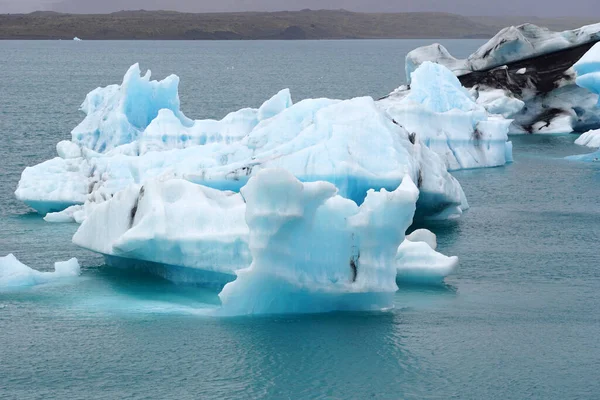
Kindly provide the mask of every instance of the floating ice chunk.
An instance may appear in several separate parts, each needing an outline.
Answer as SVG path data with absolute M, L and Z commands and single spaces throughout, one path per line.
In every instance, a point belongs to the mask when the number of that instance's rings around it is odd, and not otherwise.
M 403 282 L 429 284 L 440 284 L 449 275 L 454 272 L 458 264 L 458 257 L 448 257 L 435 251 L 437 243 L 435 234 L 427 230 L 418 230 L 407 236 L 405 240 L 398 249 L 396 258 L 397 264 L 397 280 Z
M 74 41 L 81 41 L 83 40 L 78 37 L 74 37 L 73 40 Z
M 322 211 L 332 209 L 330 214 L 341 218 L 350 217 L 360 210 L 367 211 L 388 204 L 378 202 L 388 196 L 395 196 L 384 191 L 368 193 L 365 202 L 359 207 L 353 202 L 339 196 L 337 190 L 329 184 L 322 182 L 317 185 L 301 184 L 296 180 L 290 180 L 288 172 L 259 172 L 262 178 L 252 187 L 265 189 L 258 199 L 259 193 L 249 192 L 253 200 L 262 200 L 258 203 L 251 202 L 244 188 L 241 193 L 216 190 L 176 178 L 151 180 L 142 186 L 133 185 L 120 192 L 108 201 L 98 204 L 81 226 L 72 239 L 75 244 L 107 256 L 107 263 L 132 268 L 144 268 L 169 280 L 219 288 L 235 279 L 238 270 L 247 268 L 253 261 L 248 245 L 250 232 L 248 221 L 250 213 L 259 213 L 263 206 L 265 213 L 276 213 L 288 205 L 281 199 L 318 188 L 326 188 L 333 193 Z M 332 236 L 314 249 L 336 243 L 338 234 L 346 237 L 349 231 L 359 232 L 355 226 L 343 228 L 317 225 L 312 232 L 316 237 Z M 425 240 L 435 248 L 435 238 L 432 233 L 418 231 L 409 236 L 415 240 Z M 394 216 L 401 210 L 388 210 L 386 215 L 394 220 L 389 223 L 404 225 L 404 215 L 414 208 L 410 207 L 402 211 L 402 218 Z M 360 252 L 362 263 L 370 260 L 365 250 Z M 382 232 L 371 232 L 376 239 Z M 372 229 L 381 226 L 375 221 Z M 397 249 L 401 241 L 401 237 L 395 245 Z M 255 208 L 247 208 L 255 203 Z
M 58 212 L 52 212 L 47 214 L 44 218 L 45 222 L 62 223 L 70 223 L 72 222 L 81 223 L 84 221 L 88 214 L 92 212 L 96 204 L 97 203 L 88 203 L 85 207 L 82 205 L 77 205 L 71 206 L 62 211 Z
M 576 144 L 593 148 L 600 148 L 600 130 L 591 130 L 580 135 L 576 140 L 575 143 Z
M 222 120 L 189 120 L 180 112 L 177 91 L 178 77 L 172 76 L 160 82 L 150 81 L 148 74 L 140 78 L 139 66 L 135 65 L 126 73 L 122 84 L 97 89 L 89 93 L 83 106 L 88 117 L 74 130 L 72 144 L 64 143 L 59 146 L 62 157 L 75 156 L 74 144 L 81 148 L 81 158 L 58 158 L 25 170 L 15 195 L 43 214 L 60 211 L 72 205 L 84 204 L 85 209 L 108 199 L 130 185 L 140 185 L 153 178 L 167 175 L 181 178 L 215 188 L 238 191 L 250 177 L 265 168 L 285 168 L 302 181 L 330 181 L 340 190 L 340 194 L 361 204 L 368 189 L 395 189 L 407 173 L 419 186 L 421 193 L 418 206 L 420 215 L 427 216 L 440 213 L 456 216 L 468 207 L 462 188 L 447 171 L 444 163 L 381 110 L 371 98 L 365 97 L 343 101 L 328 99 L 308 99 L 292 105 L 289 90 L 282 90 L 258 109 L 243 109 L 229 114 Z M 69 216 L 53 215 L 49 219 L 66 220 Z M 82 220 L 90 213 L 84 210 L 79 216 Z
M 392 116 L 396 122 L 412 133 L 445 161 L 447 168 L 451 170 L 470 168 L 490 167 L 503 165 L 511 160 L 511 147 L 507 141 L 508 130 L 512 120 L 506 119 L 499 115 L 492 115 L 482 106 L 477 103 L 450 70 L 441 65 L 429 62 L 425 62 L 412 73 L 412 82 L 410 90 L 398 90 L 386 98 L 379 101 L 379 106 Z M 516 101 L 512 102 L 501 100 L 493 111 L 499 112 L 512 113 L 516 107 L 522 107 L 522 102 Z
M 0 289 L 5 288 L 29 286 L 33 286 L 50 282 L 59 279 L 78 276 L 80 273 L 80 267 L 76 258 L 73 258 L 68 261 L 60 262 L 55 262 L 55 272 L 41 272 L 33 269 L 20 262 L 12 253 L 4 257 L 0 257 Z
M 393 307 L 393 295 L 396 291 L 394 259 L 398 244 L 404 239 L 404 232 L 412 221 L 418 190 L 407 175 L 399 188 L 390 193 L 383 189 L 379 192 L 370 191 L 360 207 L 350 200 L 337 196 L 335 186 L 327 182 L 301 183 L 287 172 L 278 170 L 265 170 L 253 177 L 241 191 L 247 202 L 246 218 L 250 232 L 249 245 L 253 260 L 249 268 L 239 271 L 236 280 L 226 285 L 220 295 L 225 315 L 326 312 L 340 310 L 378 310 Z

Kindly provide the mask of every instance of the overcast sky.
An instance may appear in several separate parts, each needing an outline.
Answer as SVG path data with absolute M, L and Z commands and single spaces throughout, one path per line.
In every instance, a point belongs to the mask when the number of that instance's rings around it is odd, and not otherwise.
M 163 9 L 196 12 L 241 11 L 266 11 L 297 10 L 305 8 L 318 9 L 345 9 L 355 11 L 390 12 L 433 11 L 449 12 L 466 15 L 489 15 L 554 17 L 567 16 L 600 17 L 600 0 L 449 0 L 0 0 L 0 13 L 30 12 L 36 10 L 56 10 L 72 12 L 88 12 L 92 13 L 117 11 L 123 9 Z

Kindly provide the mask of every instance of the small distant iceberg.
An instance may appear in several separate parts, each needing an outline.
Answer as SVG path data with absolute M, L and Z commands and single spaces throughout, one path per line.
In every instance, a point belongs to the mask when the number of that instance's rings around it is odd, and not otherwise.
M 74 41 L 81 41 L 83 40 L 78 37 L 74 37 L 73 40 Z
M 67 261 L 54 263 L 55 268 L 55 272 L 43 272 L 33 269 L 22 263 L 11 253 L 4 257 L 0 257 L 0 289 L 5 288 L 27 287 L 34 286 L 51 282 L 64 278 L 75 277 L 80 274 L 80 266 L 77 259 L 73 258 Z
M 458 257 L 454 256 L 449 257 L 436 251 L 437 245 L 437 239 L 435 234 L 428 230 L 424 229 L 420 229 L 407 236 L 398 249 L 396 257 L 397 273 L 397 281 L 403 283 L 425 285 L 439 285 L 443 284 L 446 277 L 454 273 L 459 263 Z

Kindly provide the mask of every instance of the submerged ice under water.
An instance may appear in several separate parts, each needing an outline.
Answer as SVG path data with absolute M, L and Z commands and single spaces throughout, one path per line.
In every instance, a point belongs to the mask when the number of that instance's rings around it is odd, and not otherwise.
M 323 397 L 358 398 L 524 398 L 592 398 L 597 394 L 600 351 L 597 335 L 600 324 L 596 241 L 600 234 L 600 214 L 596 208 L 600 190 L 600 164 L 565 161 L 564 156 L 591 151 L 573 144 L 575 135 L 513 137 L 515 163 L 501 168 L 456 172 L 472 208 L 458 220 L 424 225 L 438 235 L 438 250 L 461 257 L 460 270 L 441 287 L 402 286 L 393 299 L 395 310 L 381 314 L 344 314 L 215 320 L 202 317 L 203 311 L 215 308 L 220 301 L 214 292 L 173 284 L 138 272 L 104 268 L 102 259 L 69 243 L 76 224 L 48 224 L 12 197 L 22 168 L 52 157 L 55 143 L 81 119 L 76 106 L 93 85 L 113 83 L 134 60 L 151 66 L 158 77 L 174 71 L 192 85 L 182 87 L 182 103 L 203 111 L 198 117 L 221 117 L 221 112 L 260 102 L 279 87 L 288 86 L 301 97 L 346 97 L 384 94 L 400 84 L 405 52 L 430 41 L 382 41 L 278 43 L 85 42 L 66 48 L 62 43 L 2 42 L 0 66 L 5 73 L 0 101 L 0 130 L 9 140 L 0 150 L 0 256 L 12 252 L 26 265 L 49 272 L 54 261 L 78 257 L 83 270 L 80 278 L 8 293 L 0 291 L 0 386 L 7 397 L 132 398 L 156 397 L 189 398 L 319 398 Z M 469 55 L 482 41 L 454 41 L 446 46 L 459 56 Z M 78 68 L 88 62 L 97 66 L 93 74 Z M 219 81 L 228 70 L 229 86 Z M 239 53 L 248 59 L 244 64 L 238 60 Z M 361 66 L 352 59 L 366 60 Z

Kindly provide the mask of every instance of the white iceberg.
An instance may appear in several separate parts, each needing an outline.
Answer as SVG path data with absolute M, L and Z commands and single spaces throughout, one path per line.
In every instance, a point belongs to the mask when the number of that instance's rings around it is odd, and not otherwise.
M 576 140 L 575 143 L 576 144 L 593 148 L 600 148 L 600 130 L 591 130 L 580 135 Z
M 80 267 L 76 257 L 64 262 L 57 262 L 54 264 L 55 272 L 42 272 L 31 268 L 22 263 L 11 253 L 4 257 L 0 257 L 0 289 L 5 288 L 9 288 L 33 286 L 52 282 L 60 279 L 78 276 L 80 273 Z
M 443 66 L 429 62 L 424 62 L 412 74 L 412 83 L 410 88 L 400 88 L 377 103 L 400 124 L 440 156 L 445 162 L 449 170 L 500 166 L 512 161 L 512 144 L 507 141 L 508 130 L 512 121 L 501 115 L 494 115 L 477 103 L 450 70 Z M 509 106 L 503 103 L 497 106 L 499 114 Z M 515 107 L 522 107 L 521 103 Z
M 412 221 L 418 190 L 409 177 L 393 192 L 370 190 L 363 204 L 358 206 L 352 201 L 336 195 L 337 189 L 329 182 L 301 183 L 289 174 L 274 170 L 261 172 L 241 190 L 247 202 L 246 219 L 249 230 L 249 247 L 253 263 L 246 269 L 238 271 L 236 280 L 226 285 L 219 295 L 223 306 L 221 312 L 226 315 L 323 312 L 345 310 L 379 310 L 393 307 L 393 295 L 397 291 L 395 257 L 399 243 L 404 239 L 404 233 Z
M 437 243 L 435 234 L 427 230 L 421 229 L 406 236 L 406 240 L 402 243 L 398 249 L 396 259 L 397 269 L 397 279 L 403 282 L 429 284 L 441 284 L 447 276 L 452 274 L 456 270 L 459 260 L 456 256 L 448 257 L 436 251 Z
M 122 84 L 96 89 L 88 94 L 82 108 L 88 116 L 73 130 L 71 144 L 61 142 L 57 148 L 61 156 L 24 170 L 15 195 L 42 214 L 67 210 L 63 213 L 49 216 L 49 220 L 82 220 L 91 213 L 90 209 L 131 185 L 142 185 L 150 179 L 161 176 L 176 176 L 208 187 L 237 191 L 255 174 L 265 168 L 283 168 L 304 182 L 324 180 L 333 183 L 343 196 L 361 204 L 368 189 L 396 189 L 406 174 L 416 183 L 421 193 L 417 207 L 419 215 L 431 217 L 458 216 L 468 205 L 460 184 L 451 176 L 440 158 L 420 142 L 416 141 L 369 97 L 347 100 L 309 99 L 293 104 L 288 90 L 283 90 L 257 109 L 244 109 L 230 114 L 221 120 L 190 120 L 181 113 L 177 91 L 178 77 L 171 76 L 162 81 L 151 81 L 149 72 L 142 77 L 137 63 L 128 70 Z
M 175 282 L 191 283 L 220 289 L 233 280 L 221 294 L 224 314 L 330 311 L 336 309 L 359 309 L 386 308 L 390 306 L 390 294 L 396 291 L 396 276 L 407 277 L 409 281 L 428 281 L 438 283 L 455 269 L 456 257 L 449 258 L 435 252 L 435 235 L 424 231 L 411 237 L 414 242 L 425 240 L 427 248 L 414 248 L 404 251 L 404 232 L 412 222 L 419 192 L 408 175 L 394 192 L 369 190 L 361 206 L 339 195 L 336 187 L 328 182 L 301 183 L 286 170 L 267 170 L 257 173 L 239 193 L 210 188 L 177 178 L 151 180 L 142 186 L 132 185 L 96 207 L 79 228 L 73 238 L 75 244 L 104 255 L 108 264 L 132 268 L 141 268 Z

